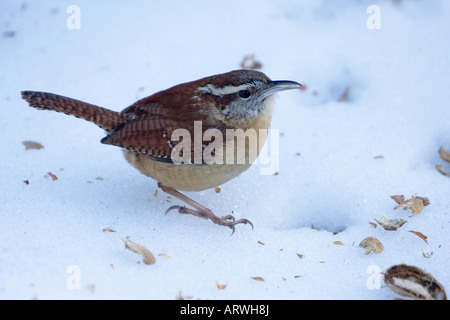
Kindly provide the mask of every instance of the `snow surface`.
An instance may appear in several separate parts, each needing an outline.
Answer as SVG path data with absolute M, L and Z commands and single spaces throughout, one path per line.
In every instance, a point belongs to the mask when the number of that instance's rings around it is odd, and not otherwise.
M 66 11 L 73 1 L 0 0 L 0 122 L 1 132 L 0 170 L 0 299 L 174 299 L 178 296 L 195 299 L 391 299 L 398 296 L 383 284 L 381 272 L 394 264 L 408 263 L 433 274 L 446 288 L 450 288 L 449 177 L 439 174 L 434 165 L 441 163 L 450 170 L 437 153 L 440 146 L 450 150 L 450 2 L 446 0 L 362 1 L 279 0 L 215 1 L 77 1 L 81 15 L 80 29 L 69 29 L 66 23 L 72 13 Z M 164 212 L 170 205 L 182 203 L 158 190 L 156 183 L 128 165 L 119 149 L 98 143 L 105 134 L 91 123 L 60 114 L 32 109 L 19 97 L 23 89 L 53 92 L 120 111 L 138 99 L 173 85 L 238 68 L 247 54 L 254 54 L 269 78 L 295 80 L 306 85 L 308 90 L 278 93 L 272 128 L 280 130 L 280 163 L 277 175 L 261 175 L 258 165 L 221 187 L 220 194 L 212 190 L 187 194 L 220 215 L 230 214 L 253 221 L 254 229 L 239 224 L 233 237 L 228 229 L 194 217 Z M 396 204 L 389 196 L 396 195 L 429 197 L 431 204 L 414 217 L 409 210 L 393 210 Z M 125 249 L 122 239 L 127 237 L 152 251 L 157 264 L 145 265 L 139 255 Z M 371 227 L 369 223 L 384 215 L 409 221 L 395 232 Z M 383 253 L 366 255 L 358 244 L 369 235 L 380 239 L 385 249 Z M 381 29 L 370 29 L 367 25 L 369 5 L 379 5 Z M 25 150 L 22 140 L 38 141 L 45 146 L 39 150 Z M 336 101 L 347 87 L 350 94 L 345 102 Z M 427 235 L 426 243 L 410 230 Z M 103 232 L 108 226 L 117 232 Z M 57 175 L 54 182 L 47 172 Z M 227 285 L 221 291 L 216 284 Z

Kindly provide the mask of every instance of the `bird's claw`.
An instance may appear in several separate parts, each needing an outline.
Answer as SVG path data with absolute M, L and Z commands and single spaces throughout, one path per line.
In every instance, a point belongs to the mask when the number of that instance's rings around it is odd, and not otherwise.
M 242 219 L 236 220 L 233 215 L 228 215 L 220 217 L 215 216 L 210 210 L 206 211 L 203 211 L 186 208 L 185 206 L 173 205 L 166 210 L 166 214 L 172 210 L 177 210 L 181 214 L 191 214 L 195 216 L 210 220 L 216 224 L 229 227 L 232 231 L 232 236 L 235 231 L 235 226 L 238 224 L 248 224 L 254 229 L 253 224 L 247 219 Z

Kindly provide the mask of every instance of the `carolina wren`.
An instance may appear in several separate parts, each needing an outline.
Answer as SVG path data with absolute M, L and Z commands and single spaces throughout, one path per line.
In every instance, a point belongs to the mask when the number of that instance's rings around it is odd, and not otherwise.
M 126 160 L 143 174 L 157 180 L 160 188 L 167 193 L 187 203 L 194 209 L 176 205 L 167 210 L 177 209 L 179 213 L 190 214 L 210 220 L 216 224 L 229 227 L 233 230 L 237 224 L 249 224 L 254 227 L 248 219 L 235 220 L 233 216 L 229 215 L 218 217 L 209 209 L 194 201 L 177 190 L 199 191 L 218 186 L 237 176 L 249 168 L 252 162 L 247 144 L 243 161 L 223 161 L 207 162 L 201 151 L 211 145 L 212 141 L 201 141 L 201 150 L 193 148 L 190 154 L 174 151 L 185 140 L 176 139 L 172 136 L 179 128 L 192 135 L 196 129 L 195 124 L 201 123 L 201 135 L 212 129 L 224 134 L 230 129 L 254 130 L 269 129 L 273 108 L 273 94 L 282 90 L 299 89 L 303 85 L 292 81 L 272 81 L 263 73 L 251 70 L 237 70 L 177 85 L 139 100 L 122 111 L 118 112 L 59 95 L 44 92 L 22 91 L 22 97 L 34 108 L 62 112 L 94 123 L 106 131 L 107 135 L 100 143 L 123 147 Z M 212 154 L 225 158 L 226 151 L 236 151 L 236 145 L 232 146 L 233 139 L 226 139 L 221 143 L 216 143 Z M 174 156 L 184 155 L 192 155 L 195 161 L 180 163 L 175 163 Z M 258 145 L 256 152 L 257 157 L 266 137 L 257 135 Z

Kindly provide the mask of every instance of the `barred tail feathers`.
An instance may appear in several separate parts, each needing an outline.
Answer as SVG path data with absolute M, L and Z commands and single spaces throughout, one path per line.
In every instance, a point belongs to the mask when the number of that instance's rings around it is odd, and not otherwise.
M 117 112 L 101 107 L 63 96 L 45 92 L 27 91 L 22 91 L 21 94 L 23 99 L 27 101 L 31 107 L 43 110 L 52 110 L 81 118 L 94 123 L 106 131 L 112 131 L 118 128 L 123 124 L 125 120 L 124 116 Z

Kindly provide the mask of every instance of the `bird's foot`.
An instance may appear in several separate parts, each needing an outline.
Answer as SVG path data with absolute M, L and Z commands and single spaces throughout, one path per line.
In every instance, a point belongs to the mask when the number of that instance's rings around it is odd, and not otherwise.
M 242 219 L 236 220 L 232 215 L 228 215 L 220 217 L 216 216 L 212 211 L 206 208 L 200 210 L 196 210 L 184 207 L 184 206 L 174 205 L 167 209 L 166 213 L 172 210 L 177 210 L 181 214 L 190 214 L 202 218 L 211 220 L 215 224 L 228 227 L 232 230 L 233 235 L 235 231 L 235 226 L 238 224 L 249 224 L 253 230 L 253 225 L 250 221 L 246 219 Z

